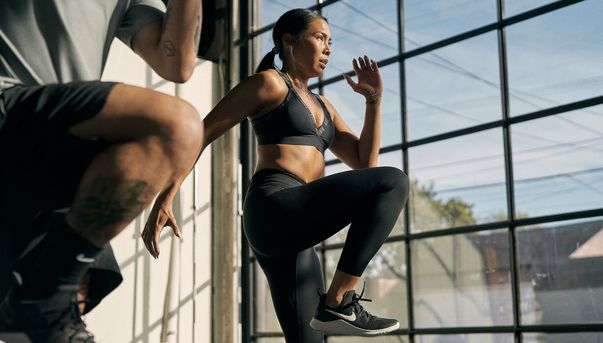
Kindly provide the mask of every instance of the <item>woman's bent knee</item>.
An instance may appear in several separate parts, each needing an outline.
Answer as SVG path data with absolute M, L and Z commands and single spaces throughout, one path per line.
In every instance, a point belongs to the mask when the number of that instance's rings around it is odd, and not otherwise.
M 393 167 L 385 166 L 387 167 L 378 167 L 375 169 L 379 169 L 378 173 L 378 177 L 381 182 L 385 186 L 389 189 L 394 190 L 398 190 L 404 193 L 404 194 L 408 194 L 409 188 L 409 179 L 407 175 L 401 170 L 397 168 Z

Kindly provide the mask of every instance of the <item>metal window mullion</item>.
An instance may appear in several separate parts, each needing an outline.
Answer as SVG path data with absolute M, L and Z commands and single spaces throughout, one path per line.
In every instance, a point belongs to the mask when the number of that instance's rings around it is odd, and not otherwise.
M 514 184 L 511 135 L 509 117 L 510 119 L 510 109 L 509 92 L 505 28 L 503 23 L 504 17 L 504 0 L 497 0 L 497 13 L 499 26 L 497 30 L 499 59 L 501 99 L 503 122 L 502 130 L 504 145 L 504 154 L 506 185 L 507 205 L 507 209 L 510 222 L 508 233 L 510 253 L 510 275 L 512 298 L 513 318 L 513 322 L 515 342 L 522 343 L 522 337 L 520 329 L 521 317 L 519 283 L 517 265 L 517 245 L 515 233 L 515 217 Z
M 327 272 L 326 255 L 327 249 L 325 249 L 326 245 L 327 245 L 325 241 L 321 241 L 319 251 L 321 258 L 321 264 L 323 272 L 323 276 L 324 284 L 328 288 L 324 291 L 326 292 L 329 287 L 329 280 L 327 280 Z M 324 0 L 316 0 L 316 4 L 311 8 L 317 11 L 321 15 L 323 15 L 323 11 L 322 11 Z M 318 93 L 324 96 L 324 87 L 322 83 L 324 79 L 322 72 L 318 78 Z M 329 343 L 329 336 L 325 334 L 324 337 L 324 342 Z
M 413 305 L 414 301 L 412 283 L 412 269 L 411 240 L 408 238 L 410 233 L 410 212 L 409 205 L 410 201 L 407 201 L 404 217 L 404 233 L 406 270 L 407 306 L 407 313 L 408 337 L 410 343 L 414 343 L 414 312 Z M 409 174 L 408 148 L 406 145 L 408 135 L 406 95 L 405 58 L 402 58 L 399 62 L 400 105 L 401 123 L 401 147 L 400 151 L 402 155 L 402 166 L 404 171 Z M 398 39 L 399 49 L 398 54 L 403 57 L 405 48 L 404 39 L 404 0 L 397 0 L 397 7 Z
M 249 244 L 244 237 L 241 242 L 241 302 L 240 307 L 241 329 L 241 339 L 243 343 L 255 342 L 255 335 L 257 331 L 257 327 L 256 276 L 255 260 L 251 258 Z M 253 158 L 252 147 L 250 143 L 250 130 L 247 122 L 245 121 L 240 124 L 240 161 L 242 169 L 241 192 L 243 198 L 245 197 L 249 181 Z M 239 0 L 239 37 L 247 37 L 254 24 L 253 11 L 254 7 L 253 0 Z M 253 39 L 245 40 L 245 44 L 239 45 L 239 81 L 248 75 L 253 58 L 254 46 Z M 243 225 L 241 220 L 241 229 L 243 229 Z

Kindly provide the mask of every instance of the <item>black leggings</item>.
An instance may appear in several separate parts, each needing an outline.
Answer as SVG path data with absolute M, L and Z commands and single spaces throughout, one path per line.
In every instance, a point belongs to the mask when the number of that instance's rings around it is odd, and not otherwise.
M 348 171 L 328 176 L 306 184 L 290 173 L 269 169 L 261 170 L 253 176 L 244 206 L 244 227 L 247 238 L 268 280 L 276 312 L 287 342 L 292 343 L 300 342 L 309 343 L 322 342 L 322 334 L 310 328 L 309 323 L 318 304 L 317 290 L 324 294 L 322 269 L 313 247 L 351 224 L 337 269 L 355 276 L 360 276 L 391 231 L 408 197 L 409 185 L 407 176 L 399 169 L 391 167 L 379 167 Z

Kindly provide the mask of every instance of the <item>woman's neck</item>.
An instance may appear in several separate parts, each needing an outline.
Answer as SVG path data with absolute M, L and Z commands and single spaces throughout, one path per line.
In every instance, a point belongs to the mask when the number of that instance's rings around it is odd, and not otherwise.
M 293 68 L 287 68 L 287 66 L 283 66 L 283 72 L 285 72 L 289 77 L 291 81 L 296 88 L 306 90 L 308 87 L 308 82 L 309 78 L 302 75 Z

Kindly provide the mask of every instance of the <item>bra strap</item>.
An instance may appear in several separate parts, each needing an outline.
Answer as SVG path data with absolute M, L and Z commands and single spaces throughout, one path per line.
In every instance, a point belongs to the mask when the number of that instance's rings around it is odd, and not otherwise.
M 290 79 L 287 74 L 282 71 L 278 69 L 276 69 L 277 71 L 281 76 L 282 77 L 289 88 L 293 88 L 292 85 L 292 83 Z

